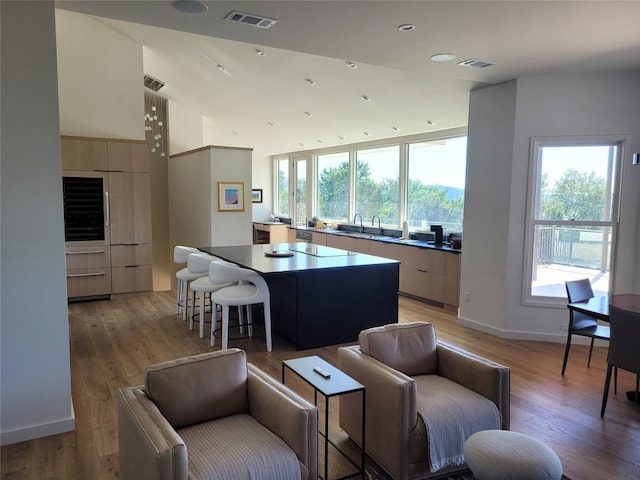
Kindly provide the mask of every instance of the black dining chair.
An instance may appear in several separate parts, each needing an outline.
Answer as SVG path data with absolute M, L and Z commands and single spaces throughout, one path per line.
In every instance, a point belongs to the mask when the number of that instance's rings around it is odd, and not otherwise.
M 599 325 L 596 319 L 582 313 L 570 310 L 570 319 L 562 369 L 562 375 L 564 375 L 568 358 L 572 335 L 577 335 L 591 338 L 587 367 L 589 367 L 595 338 L 608 341 L 610 338 L 610 327 Z M 584 301 L 594 297 L 589 278 L 565 282 L 566 291 L 569 303 Z
M 632 312 L 609 305 L 610 325 L 610 341 L 607 359 L 607 372 L 605 382 L 601 411 L 601 417 L 603 417 L 605 412 L 608 396 L 612 369 L 621 368 L 636 374 L 635 394 L 634 399 L 637 403 L 639 399 L 640 369 L 640 352 L 638 349 L 638 339 L 640 339 L 640 313 L 636 312 Z

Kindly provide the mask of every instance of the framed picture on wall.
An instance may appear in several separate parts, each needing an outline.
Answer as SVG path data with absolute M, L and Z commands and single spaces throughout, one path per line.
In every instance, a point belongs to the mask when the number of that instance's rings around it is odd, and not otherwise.
M 252 203 L 263 203 L 263 190 L 261 189 L 252 189 Z
M 245 211 L 244 198 L 244 182 L 218 182 L 218 211 Z

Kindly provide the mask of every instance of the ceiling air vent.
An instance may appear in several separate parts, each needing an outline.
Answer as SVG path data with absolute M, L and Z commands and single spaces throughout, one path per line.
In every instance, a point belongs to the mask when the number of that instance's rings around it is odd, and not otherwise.
M 475 59 L 468 59 L 466 60 L 458 63 L 458 65 L 463 66 L 479 68 L 483 68 L 487 67 L 492 66 L 495 64 L 493 63 L 479 60 Z
M 269 28 L 275 24 L 277 20 L 259 16 L 257 15 L 244 13 L 236 11 L 230 11 L 224 18 L 227 20 L 235 22 L 242 23 L 265 29 Z
M 161 81 L 153 77 L 148 75 L 144 75 L 144 85 L 145 87 L 157 92 L 160 89 L 164 86 L 164 82 Z

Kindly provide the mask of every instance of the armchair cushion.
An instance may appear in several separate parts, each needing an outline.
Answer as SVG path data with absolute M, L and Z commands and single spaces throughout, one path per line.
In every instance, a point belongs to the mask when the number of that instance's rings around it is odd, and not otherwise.
M 240 414 L 217 419 L 213 421 L 188 426 L 177 431 L 188 448 L 188 462 L 189 478 L 207 480 L 223 480 L 227 479 L 246 480 L 259 479 L 266 480 L 301 479 L 301 468 L 296 455 L 283 440 L 261 424 L 249 414 Z
M 144 376 L 145 392 L 172 426 L 176 429 L 190 425 L 240 413 L 248 413 L 247 380 L 247 368 L 246 353 L 238 349 L 230 349 L 166 362 L 148 368 Z M 221 361 L 224 365 L 221 369 Z
M 371 328 L 359 333 L 359 342 L 361 351 L 390 367 L 409 376 L 429 374 L 435 374 L 437 369 L 436 336 L 435 330 L 432 324 L 425 322 L 412 322 L 414 323 L 392 324 Z

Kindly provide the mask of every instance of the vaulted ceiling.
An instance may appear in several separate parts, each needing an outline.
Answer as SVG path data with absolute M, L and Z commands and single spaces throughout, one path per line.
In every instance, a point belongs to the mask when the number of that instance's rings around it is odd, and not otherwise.
M 209 118 L 213 126 L 212 136 L 217 144 L 248 146 L 267 154 L 306 150 L 462 126 L 467 123 L 469 93 L 472 89 L 525 76 L 640 69 L 640 1 L 367 1 L 203 1 L 207 11 L 197 14 L 179 12 L 167 1 L 57 1 L 55 7 L 95 16 L 102 22 L 143 45 L 145 73 L 164 81 L 165 86 L 157 93 Z M 233 10 L 278 21 L 267 29 L 224 19 Z M 454 61 L 434 62 L 429 57 L 444 53 L 456 55 Z M 492 64 L 484 67 L 458 65 L 470 59 Z M 407 32 L 397 27 L 409 24 L 416 28 Z

